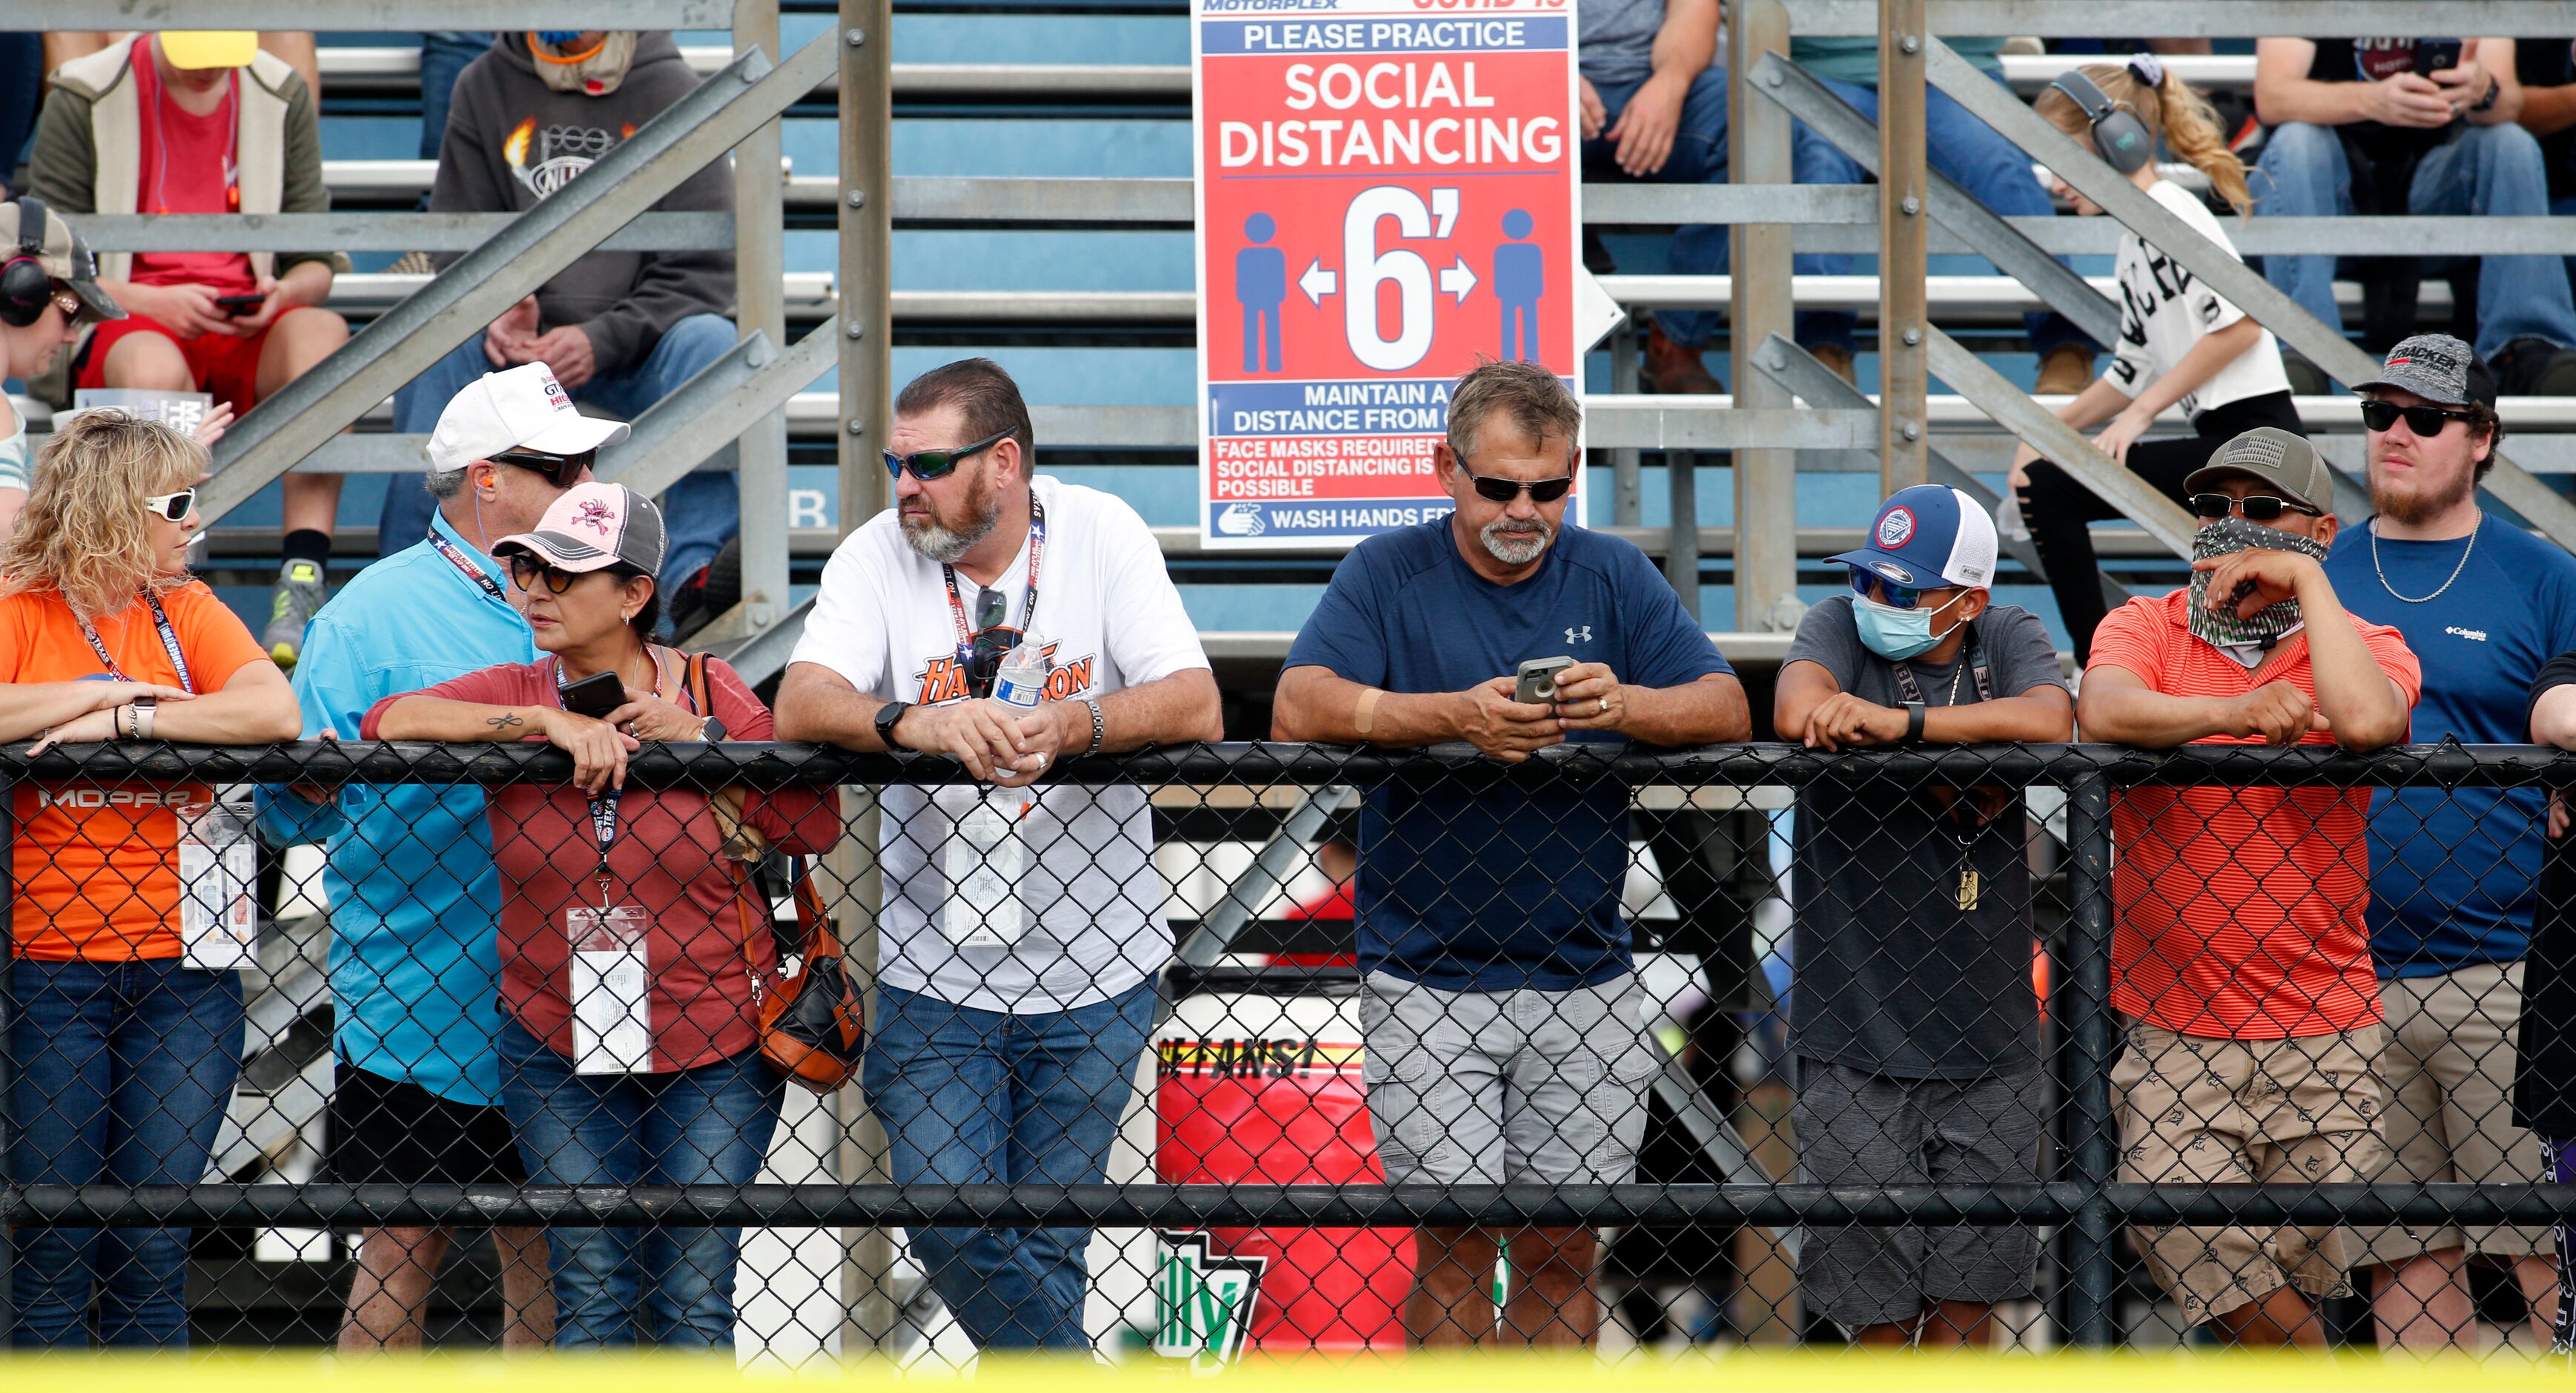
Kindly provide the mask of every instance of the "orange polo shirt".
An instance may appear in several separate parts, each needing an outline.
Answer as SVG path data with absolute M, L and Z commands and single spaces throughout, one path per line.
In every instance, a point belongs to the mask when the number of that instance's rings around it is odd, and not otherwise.
M 2118 1010 L 2179 1033 L 2216 1038 L 2273 1039 L 2341 1032 L 2382 1019 L 2365 918 L 2370 868 L 2366 829 L 2371 790 L 2315 787 L 2149 788 L 2128 789 L 2113 799 L 2115 929 L 2113 999 Z M 2107 617 L 2094 634 L 2091 666 L 2126 668 L 2159 693 L 2189 697 L 2235 697 L 2277 680 L 2315 696 L 2305 631 L 2283 640 L 2261 667 L 2251 671 L 2187 630 L 2188 588 L 2161 597 L 2133 599 Z M 2395 628 L 2349 618 L 2383 671 L 2400 686 L 2411 709 L 2421 691 L 2420 665 Z M 2255 738 L 2220 735 L 2193 743 L 2260 743 Z M 2330 733 L 2311 731 L 2301 744 L 2332 744 Z
M 183 951 L 178 931 L 177 806 L 203 804 L 212 794 L 205 785 L 106 784 L 86 781 L 63 784 L 20 783 L 13 792 L 15 814 L 13 936 L 19 956 L 34 960 L 111 962 L 178 958 Z M 0 682 L 45 683 L 104 678 L 106 671 L 63 598 L 51 589 L 0 596 Z M 201 582 L 191 582 L 160 595 L 198 694 L 221 690 L 239 669 L 266 657 L 244 624 Z M 181 685 L 148 606 L 139 598 L 126 609 L 95 624 L 102 643 L 126 676 L 138 682 Z

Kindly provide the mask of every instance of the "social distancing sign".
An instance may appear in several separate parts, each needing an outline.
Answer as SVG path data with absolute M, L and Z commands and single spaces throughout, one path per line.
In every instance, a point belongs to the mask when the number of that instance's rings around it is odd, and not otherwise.
M 1575 27 L 1572 0 L 1499 0 L 1462 14 L 1459 0 L 1194 0 L 1202 533 L 1211 547 L 1346 544 L 1450 511 L 1433 469 L 1452 382 L 1486 358 L 1542 363 L 1581 391 L 1575 290 L 1581 247 Z

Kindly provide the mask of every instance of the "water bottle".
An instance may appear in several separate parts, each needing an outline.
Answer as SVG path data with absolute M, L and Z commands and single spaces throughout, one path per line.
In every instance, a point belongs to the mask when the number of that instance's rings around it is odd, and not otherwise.
M 993 691 L 993 700 L 1017 713 L 1032 711 L 1039 705 L 1048 672 L 1045 639 L 1031 631 L 1006 655 L 997 671 Z

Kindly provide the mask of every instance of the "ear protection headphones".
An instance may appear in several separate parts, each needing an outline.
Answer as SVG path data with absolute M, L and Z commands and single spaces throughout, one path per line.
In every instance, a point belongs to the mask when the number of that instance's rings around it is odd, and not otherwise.
M 53 296 L 52 279 L 42 266 L 42 257 L 49 216 L 45 203 L 30 197 L 18 199 L 18 244 L 16 254 L 0 265 L 0 323 L 22 328 L 33 324 L 42 316 Z
M 2092 146 L 2105 162 L 2125 176 L 2144 167 L 2154 158 L 2156 141 L 2141 119 L 2129 108 L 2114 102 L 2079 68 L 2066 70 L 2049 87 L 2067 97 L 2087 119 Z M 2164 70 L 2149 54 L 2132 58 L 2128 65 L 2132 74 L 2152 88 L 2160 87 Z

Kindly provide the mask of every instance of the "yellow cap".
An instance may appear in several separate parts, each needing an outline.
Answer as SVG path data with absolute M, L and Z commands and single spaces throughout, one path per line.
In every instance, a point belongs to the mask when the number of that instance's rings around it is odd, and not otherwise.
M 162 31 L 158 36 L 161 52 L 173 67 L 190 70 L 245 67 L 251 63 L 257 51 L 257 33 L 253 31 Z

